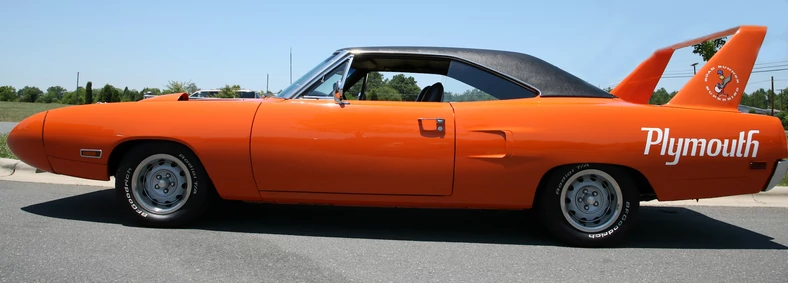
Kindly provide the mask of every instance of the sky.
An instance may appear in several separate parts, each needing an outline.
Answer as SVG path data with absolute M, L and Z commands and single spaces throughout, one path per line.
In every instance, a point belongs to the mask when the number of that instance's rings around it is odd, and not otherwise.
M 11 85 L 18 89 L 28 85 L 42 88 L 57 85 L 74 90 L 78 73 L 80 86 L 91 80 L 95 89 L 106 84 L 140 90 L 146 87 L 164 88 L 169 81 L 190 81 L 205 89 L 237 84 L 244 88 L 265 90 L 268 76 L 268 89 L 275 92 L 286 87 L 290 81 L 290 52 L 291 48 L 293 81 L 338 49 L 346 47 L 387 45 L 468 47 L 522 52 L 541 58 L 602 88 L 615 85 L 658 48 L 740 25 L 766 25 L 769 29 L 755 66 L 762 67 L 788 65 L 788 24 L 785 20 L 788 0 L 735 1 L 731 0 L 700 1 L 692 0 L 639 1 L 623 0 L 593 1 L 494 1 L 429 1 L 425 0 L 371 1 L 240 1 L 170 0 L 166 1 L 0 0 L 0 36 L 0 85 Z M 692 63 L 703 64 L 702 58 L 686 48 L 675 51 L 665 75 L 692 75 Z M 788 88 L 788 70 L 753 74 L 745 91 L 770 87 L 770 77 L 774 76 L 775 89 Z M 678 90 L 689 78 L 663 78 L 659 85 L 669 91 Z M 431 82 L 419 81 L 421 87 Z

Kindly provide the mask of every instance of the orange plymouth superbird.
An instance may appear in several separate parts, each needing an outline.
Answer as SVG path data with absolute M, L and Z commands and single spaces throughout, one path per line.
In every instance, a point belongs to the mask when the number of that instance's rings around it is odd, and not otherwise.
M 609 93 L 543 60 L 522 53 L 464 48 L 416 47 L 367 47 L 339 49 L 276 96 L 254 99 L 189 100 L 188 93 L 169 94 L 132 102 L 69 106 L 36 114 L 19 123 L 7 138 L 10 150 L 24 162 L 47 172 L 96 180 L 114 180 L 121 209 L 144 226 L 175 227 L 193 222 L 214 202 L 222 199 L 254 202 L 432 208 L 501 209 L 536 209 L 546 228 L 566 244 L 587 247 L 604 247 L 620 243 L 637 221 L 640 202 L 696 199 L 758 193 L 774 188 L 788 170 L 788 148 L 782 123 L 776 117 L 738 112 L 738 107 L 767 30 L 763 26 L 741 26 L 659 49 Z M 666 105 L 652 105 L 648 102 L 675 49 L 730 35 L 729 40 Z M 385 72 L 412 74 L 428 84 L 407 94 L 380 85 Z

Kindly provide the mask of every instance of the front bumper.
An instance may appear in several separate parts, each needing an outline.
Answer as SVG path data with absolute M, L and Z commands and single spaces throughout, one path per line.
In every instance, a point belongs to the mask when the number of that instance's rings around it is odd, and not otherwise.
M 783 159 L 778 161 L 772 174 L 772 176 L 767 185 L 761 192 L 766 192 L 774 188 L 785 176 L 788 169 L 788 159 Z

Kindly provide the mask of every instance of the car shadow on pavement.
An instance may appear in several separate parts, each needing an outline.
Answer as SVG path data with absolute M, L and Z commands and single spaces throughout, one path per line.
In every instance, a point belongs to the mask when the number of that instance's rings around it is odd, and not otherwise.
M 206 217 L 185 229 L 270 234 L 350 238 L 485 243 L 527 245 L 547 245 L 564 246 L 561 242 L 556 241 L 541 227 L 532 211 L 444 210 L 342 207 L 258 204 L 230 201 L 221 203 L 207 213 Z M 622 247 L 631 248 L 714 249 L 788 249 L 785 245 L 773 242 L 771 237 L 714 219 L 690 209 L 681 207 L 647 207 L 641 207 L 641 219 L 626 243 Z M 113 190 L 102 190 L 32 205 L 22 208 L 26 212 L 52 218 L 134 226 L 120 215 Z

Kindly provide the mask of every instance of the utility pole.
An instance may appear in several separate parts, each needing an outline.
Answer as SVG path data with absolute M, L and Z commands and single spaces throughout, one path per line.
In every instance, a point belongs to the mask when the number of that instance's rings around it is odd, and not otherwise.
M 268 94 L 269 90 L 269 75 L 267 72 L 266 77 L 266 95 Z
M 775 97 L 774 86 L 774 78 L 775 77 L 771 76 L 771 116 L 774 116 L 774 101 Z
M 79 95 L 78 97 L 79 81 L 79 72 L 77 72 L 76 86 L 75 91 L 75 95 L 78 99 Z
M 696 74 L 696 65 L 698 64 L 697 62 L 690 65 L 693 67 L 693 74 Z

